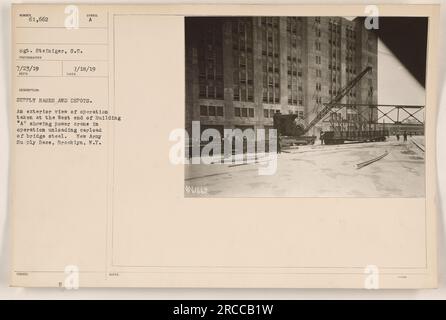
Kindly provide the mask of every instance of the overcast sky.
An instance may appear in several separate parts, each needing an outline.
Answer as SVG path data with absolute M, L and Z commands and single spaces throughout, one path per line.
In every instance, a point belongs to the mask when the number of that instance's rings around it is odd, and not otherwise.
M 419 83 L 399 61 L 385 45 L 381 40 L 378 40 L 378 104 L 392 104 L 425 105 L 425 90 Z M 424 116 L 423 112 L 421 111 L 416 115 L 419 120 L 423 120 Z M 405 112 L 401 111 L 399 116 L 402 116 L 401 121 L 407 115 Z M 396 112 L 392 112 L 390 116 L 396 119 Z
M 381 40 L 378 40 L 378 104 L 400 104 L 421 105 L 425 105 L 425 90 L 417 81 L 397 59 Z

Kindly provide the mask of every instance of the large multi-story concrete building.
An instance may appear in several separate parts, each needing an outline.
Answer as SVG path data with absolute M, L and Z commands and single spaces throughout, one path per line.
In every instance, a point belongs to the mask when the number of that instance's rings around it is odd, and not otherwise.
M 338 122 L 364 121 L 364 117 L 377 117 L 364 111 L 365 106 L 355 106 L 355 104 L 377 104 L 377 35 L 364 27 L 364 20 L 359 18 L 352 20 L 339 17 L 186 17 L 186 129 L 190 130 L 192 121 L 200 121 L 202 129 L 215 128 L 222 132 L 224 128 L 271 128 L 273 124 L 273 115 L 277 110 L 284 114 L 295 113 L 303 121 L 307 123 L 312 120 L 324 102 L 329 102 L 347 83 L 369 65 L 373 69 L 339 102 L 354 105 L 329 115 L 332 119 L 323 119 L 309 133 L 317 135 L 320 130 L 329 131 L 334 116 Z

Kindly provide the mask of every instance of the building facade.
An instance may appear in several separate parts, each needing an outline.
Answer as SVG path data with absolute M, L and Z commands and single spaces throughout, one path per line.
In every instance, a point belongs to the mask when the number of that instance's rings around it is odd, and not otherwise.
M 358 122 L 376 119 L 377 114 L 368 114 L 368 107 L 359 105 L 377 103 L 377 35 L 366 29 L 362 18 L 351 20 L 339 17 L 187 17 L 186 22 L 186 129 L 190 132 L 192 121 L 200 121 L 202 130 L 213 127 L 221 132 L 225 129 L 268 128 L 273 127 L 273 115 L 277 110 L 284 114 L 295 113 L 302 122 L 309 123 L 322 107 L 322 103 L 331 101 L 341 89 L 358 74 L 368 66 L 373 68 L 340 102 L 351 105 L 331 114 L 308 132 L 317 135 L 320 130 L 330 130 L 335 116 L 337 123 Z

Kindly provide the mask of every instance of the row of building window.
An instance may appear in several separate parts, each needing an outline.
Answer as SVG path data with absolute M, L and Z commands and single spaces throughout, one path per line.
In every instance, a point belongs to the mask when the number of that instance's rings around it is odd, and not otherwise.
M 211 24 L 207 30 L 203 30 L 204 35 L 198 47 L 199 75 L 199 98 L 216 99 L 223 99 L 222 42 L 222 27 L 217 24 Z M 253 45 L 252 24 L 252 18 L 240 18 L 232 23 L 233 43 L 233 57 L 234 73 L 233 77 L 234 87 L 234 101 L 254 101 L 253 76 L 253 56 L 252 49 Z M 269 18 L 262 18 L 262 35 L 263 102 L 274 103 L 280 103 L 280 72 L 279 49 L 279 25 L 277 16 Z M 287 66 L 289 96 L 287 101 L 293 105 L 302 104 L 301 88 L 302 88 L 301 52 L 293 46 L 288 45 Z M 336 23 L 332 23 L 332 30 L 334 40 L 330 40 L 331 48 L 328 69 L 338 74 L 340 70 L 340 55 L 337 55 L 337 47 L 340 42 L 337 32 L 339 26 L 333 27 Z M 288 38 L 289 43 L 293 44 L 295 39 L 300 39 L 302 30 L 298 18 L 290 16 L 287 20 Z M 356 70 L 353 66 L 355 59 L 353 50 L 346 58 L 346 72 L 350 74 L 356 74 Z M 336 94 L 336 76 L 332 82 L 333 90 L 330 90 L 330 94 Z M 315 55 L 316 65 L 322 65 L 322 59 L 320 55 Z M 316 52 L 321 50 L 321 42 L 316 39 L 315 44 Z M 347 40 L 347 46 L 350 50 L 354 48 L 353 42 Z M 316 77 L 322 77 L 322 71 L 316 67 Z M 349 28 L 348 34 L 353 38 L 354 32 Z M 369 54 L 367 62 L 372 63 L 373 59 Z M 316 87 L 316 91 L 321 91 L 320 82 Z
M 302 77 L 302 71 L 298 71 L 294 70 L 295 71 L 288 70 L 288 75 L 299 76 L 297 77 Z
M 329 20 L 329 25 L 328 30 L 332 32 L 340 34 L 341 32 L 341 26 L 338 24 L 334 22 L 330 21 Z
M 341 27 L 337 24 L 336 27 L 333 31 L 333 36 L 336 40 L 331 43 L 330 48 L 331 54 L 329 57 L 329 65 L 328 65 L 330 72 L 331 83 L 330 84 L 329 95 L 333 97 L 337 92 L 340 85 L 336 82 L 340 75 L 340 71 L 341 59 L 340 54 L 336 53 L 340 51 L 340 48 L 334 43 L 339 42 L 340 44 L 340 33 L 336 31 Z
M 207 86 L 199 88 L 204 91 L 200 91 L 200 96 L 213 97 L 215 96 L 218 99 L 223 99 L 223 92 L 219 91 L 216 94 L 215 92 L 218 88 L 214 87 Z M 253 90 L 252 86 L 248 86 L 248 92 L 245 92 L 245 86 L 241 89 L 237 88 L 234 92 L 234 100 L 238 101 L 240 98 L 239 94 L 241 93 L 243 96 L 247 94 L 248 96 L 248 101 L 253 101 Z M 302 92 L 303 90 L 302 86 L 299 82 L 288 79 L 288 89 L 295 89 L 290 94 L 290 91 L 288 92 L 290 97 L 293 93 Z M 321 83 L 316 83 L 315 88 L 316 91 L 321 91 Z M 316 77 L 321 77 L 321 70 L 316 69 Z M 294 101 L 290 104 L 297 104 L 297 99 L 291 97 L 289 101 Z M 332 83 L 335 84 L 337 83 L 336 77 L 332 77 Z M 276 81 L 275 88 L 279 88 L 279 85 Z M 347 72 L 351 72 L 354 73 L 354 69 Z M 208 93 L 212 90 L 214 90 L 214 93 Z M 277 92 L 277 96 L 281 93 Z M 296 86 L 297 82 L 300 84 Z M 279 102 L 278 100 L 273 102 Z M 330 92 L 331 95 L 331 89 Z
M 268 109 L 264 109 L 264 118 L 273 118 L 275 113 L 279 112 L 281 110 Z M 298 119 L 304 119 L 304 112 L 302 111 L 294 111 L 296 112 L 290 111 L 291 114 L 293 114 L 293 113 L 298 115 Z
M 351 81 L 356 74 L 355 61 L 356 59 L 355 40 L 354 41 L 355 34 L 351 28 L 347 26 L 346 32 L 347 32 L 346 46 L 347 46 L 346 69 L 346 77 L 347 82 Z M 346 103 L 356 103 L 356 89 L 352 89 L 346 96 Z
M 208 85 L 204 83 L 200 83 L 199 86 L 199 96 L 200 98 L 211 99 L 223 99 L 223 83 L 224 82 L 221 81 L 217 82 L 210 82 Z
M 224 117 L 224 107 L 222 106 L 204 105 L 200 105 L 200 116 L 209 116 Z M 234 113 L 236 117 L 245 117 L 254 118 L 255 114 L 255 109 L 246 107 L 234 107 Z M 273 118 L 274 114 L 278 110 L 270 109 L 265 109 L 263 114 L 265 118 Z M 298 118 L 303 119 L 304 117 L 304 111 L 297 111 Z
M 340 65 L 338 64 L 329 64 L 328 67 L 329 70 L 336 71 L 340 71 Z M 347 67 L 346 68 L 346 72 L 356 74 L 356 68 L 354 68 L 350 66 L 349 66 Z M 352 57 L 352 63 L 354 62 Z
M 279 20 L 275 17 L 261 17 L 261 22 L 262 26 L 277 27 L 278 27 Z
M 296 62 L 300 64 L 302 63 L 302 61 L 300 57 L 291 57 L 291 55 L 288 55 L 287 58 L 288 63 L 290 63 L 292 61 L 293 63 L 297 63 Z
M 270 103 L 280 103 L 280 91 L 279 87 L 274 87 L 272 90 L 272 88 L 268 90 L 263 89 L 263 102 Z M 271 93 L 273 90 L 274 94 L 272 96 Z
M 273 68 L 270 64 L 268 67 L 268 64 L 264 64 L 262 70 L 265 72 L 276 73 L 280 73 L 280 70 L 278 66 L 277 65 Z
M 332 96 L 336 94 L 338 86 L 337 79 L 339 78 L 340 74 L 341 56 L 340 52 L 341 42 L 341 25 L 337 22 L 330 20 L 329 23 L 329 34 L 330 32 L 329 41 L 329 62 L 328 67 L 329 67 L 331 82 L 330 84 L 329 95 Z
M 211 106 L 205 105 L 200 105 L 200 116 L 216 116 L 223 117 L 224 115 L 224 110 L 223 106 L 215 106 L 209 105 Z
M 335 70 L 340 71 L 340 67 L 339 63 L 335 63 L 331 64 L 331 62 L 328 66 L 328 69 L 331 70 Z M 350 57 L 346 57 L 346 61 L 349 62 L 353 63 L 355 62 L 353 56 L 348 56 Z M 321 64 L 321 58 L 320 56 L 316 56 L 316 64 Z M 372 58 L 370 57 L 368 57 L 368 62 L 370 63 L 372 62 Z M 338 60 L 340 59 L 336 59 L 336 56 L 334 56 L 332 60 Z M 352 68 L 348 68 L 348 70 L 353 70 Z M 352 71 L 350 72 L 354 73 L 357 71 Z
M 352 27 L 348 26 L 346 26 L 346 37 L 352 39 L 356 39 L 356 33 L 353 29 Z
M 297 87 L 297 90 L 302 91 L 303 89 L 301 84 L 299 83 L 300 84 L 296 87 L 297 82 L 296 84 L 295 82 L 293 83 L 289 81 L 288 88 L 289 89 L 293 88 L 295 91 Z
M 289 33 L 288 32 L 289 42 L 289 48 L 296 48 L 299 41 L 300 42 L 302 40 L 302 36 L 300 35 L 296 35 Z
M 223 106 L 214 106 L 200 105 L 200 116 L 217 116 L 222 117 L 224 116 L 223 111 Z M 236 117 L 243 117 L 254 118 L 255 114 L 254 108 L 238 107 L 234 107 L 234 113 Z M 271 109 L 265 109 L 263 114 L 265 118 L 273 118 L 277 110 Z M 304 119 L 304 111 L 297 111 L 298 118 Z
M 273 118 L 275 113 L 279 112 L 281 110 L 268 109 L 264 109 L 264 118 Z M 297 114 L 299 119 L 304 119 L 304 112 L 302 111 L 296 111 L 298 112 L 294 112 Z M 291 113 L 293 113 L 292 111 Z
M 340 48 L 341 44 L 341 40 L 340 39 L 334 40 L 333 41 L 330 37 L 329 39 L 329 44 L 333 46 L 335 46 L 339 48 Z
M 203 34 L 197 48 L 198 52 L 199 74 L 199 95 L 201 98 L 216 99 L 223 99 L 223 73 L 222 44 L 222 32 L 221 25 L 217 23 L 211 23 L 206 30 L 202 30 Z
M 264 118 L 273 118 L 274 114 L 277 111 L 273 109 L 264 109 Z
M 329 92 L 329 95 L 335 95 L 340 93 L 340 90 L 331 88 L 328 92 Z M 322 90 L 321 84 L 320 83 L 316 83 L 315 87 L 315 91 L 317 92 L 321 92 Z M 356 92 L 353 90 L 352 90 L 346 95 L 352 97 L 356 97 Z M 315 101 L 319 103 L 321 103 L 321 100 L 319 96 L 315 96 Z M 374 88 L 370 87 L 368 93 L 369 91 L 369 95 L 373 95 L 373 89 Z M 303 101 L 302 99 L 298 101 L 299 103 L 299 105 L 303 105 Z M 297 102 L 291 103 L 289 97 L 288 102 L 289 100 L 289 104 L 297 104 Z M 336 83 L 336 81 L 334 78 L 333 82 Z M 300 91 L 301 89 L 299 86 L 298 90 Z M 337 86 L 332 86 L 335 87 Z
M 280 67 L 279 54 L 280 50 L 279 45 L 279 17 L 269 17 L 267 18 L 262 18 L 262 53 L 266 53 L 262 57 L 263 83 L 263 101 L 270 103 L 279 103 L 280 99 Z
M 351 42 L 347 41 L 347 47 L 346 45 L 347 50 L 349 50 L 353 52 L 357 51 L 356 50 L 356 48 L 353 42 Z
M 291 105 L 296 105 L 303 106 L 303 100 L 301 97 L 299 100 L 297 99 L 290 98 L 290 91 L 288 94 L 289 99 L 288 97 L 288 104 Z
M 239 86 L 234 86 L 234 94 L 233 99 L 236 101 L 246 101 L 253 102 L 254 96 L 254 90 L 252 85 L 248 85 L 248 86 L 241 84 L 239 88 Z
M 296 48 L 296 39 L 302 40 L 303 34 L 302 21 L 294 17 L 289 17 L 287 20 L 287 29 L 290 29 L 291 31 L 287 33 L 288 50 L 287 57 L 287 70 L 288 104 L 293 105 L 302 105 L 303 101 L 302 78 L 302 69 L 301 64 L 302 60 L 301 58 L 302 54 L 301 47 Z M 321 42 L 316 41 L 317 44 Z
M 263 84 L 264 88 L 271 87 L 276 87 L 276 88 L 280 87 L 280 80 L 279 73 L 277 72 L 273 73 L 271 73 L 266 76 L 268 77 L 264 77 L 263 80 L 264 81 Z
M 349 62 L 353 63 L 354 61 L 354 57 L 352 56 L 346 56 L 346 61 Z
M 279 58 L 279 54 L 277 53 L 272 54 L 274 53 L 272 51 L 262 50 L 262 55 L 265 56 L 272 57 L 274 56 L 274 58 Z
M 253 59 L 252 48 L 253 44 L 252 25 L 252 19 L 248 18 L 239 18 L 234 20 L 232 24 L 233 57 L 233 66 L 234 100 L 239 101 L 248 101 L 252 102 L 254 97 L 253 91 Z

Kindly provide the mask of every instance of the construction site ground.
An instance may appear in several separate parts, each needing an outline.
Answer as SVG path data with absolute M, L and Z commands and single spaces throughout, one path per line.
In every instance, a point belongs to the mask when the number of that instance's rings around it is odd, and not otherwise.
M 356 143 L 333 145 L 320 145 L 319 140 L 316 145 L 298 147 L 285 150 L 277 156 L 277 171 L 271 175 L 259 175 L 259 166 L 267 166 L 265 158 L 257 157 L 255 163 L 231 164 L 221 164 L 219 160 L 212 164 L 186 164 L 185 169 L 185 197 L 192 197 L 425 197 L 425 179 L 424 136 L 418 136 L 408 137 L 408 141 L 404 143 L 402 135 L 398 142 L 394 136 L 389 138 L 384 142 Z M 369 164 L 367 162 L 381 156 L 382 158 Z M 367 164 L 361 168 L 357 168 L 360 163 Z

